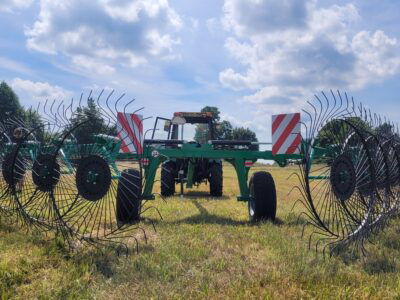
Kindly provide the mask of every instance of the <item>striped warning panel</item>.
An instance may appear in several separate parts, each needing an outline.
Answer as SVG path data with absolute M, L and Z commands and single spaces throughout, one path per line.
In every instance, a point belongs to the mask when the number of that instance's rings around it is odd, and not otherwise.
M 126 153 L 132 153 L 143 154 L 143 144 L 144 140 L 143 135 L 143 125 L 142 121 L 143 119 L 142 115 L 133 114 L 118 112 L 117 115 L 117 126 L 118 136 L 122 142 L 121 145 L 121 152 Z
M 283 154 L 297 154 L 300 152 L 301 136 L 300 113 L 295 113 L 291 114 L 281 114 L 272 116 L 272 155 Z
M 245 167 L 252 167 L 253 165 L 253 161 L 251 160 L 245 160 Z

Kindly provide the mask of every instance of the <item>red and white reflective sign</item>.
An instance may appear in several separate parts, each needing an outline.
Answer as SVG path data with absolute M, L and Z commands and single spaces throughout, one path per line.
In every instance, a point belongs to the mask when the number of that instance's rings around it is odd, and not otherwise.
M 118 137 L 122 140 L 121 147 L 121 151 L 124 153 L 132 153 L 143 154 L 143 141 L 144 143 L 143 130 L 142 115 L 133 114 L 118 112 L 117 115 L 117 123 Z
M 253 166 L 253 161 L 251 160 L 245 160 L 245 167 L 249 167 Z
M 300 153 L 301 135 L 300 117 L 300 113 L 295 113 L 291 114 L 281 114 L 272 116 L 272 155 L 283 154 L 296 154 Z
M 148 158 L 144 158 L 141 160 L 142 164 L 142 165 L 147 166 L 149 165 L 149 159 Z

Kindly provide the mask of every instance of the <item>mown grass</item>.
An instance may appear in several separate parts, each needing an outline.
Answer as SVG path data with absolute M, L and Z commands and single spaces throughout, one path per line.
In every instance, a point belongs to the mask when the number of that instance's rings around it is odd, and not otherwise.
M 296 196 L 288 193 L 296 183 L 295 178 L 287 179 L 295 167 L 286 168 L 268 167 L 276 181 L 278 192 L 278 223 L 248 224 L 246 203 L 237 202 L 238 187 L 233 169 L 225 165 L 224 172 L 224 198 L 213 199 L 206 196 L 208 186 L 202 186 L 182 198 L 178 196 L 169 199 L 165 202 L 159 199 L 153 203 L 159 210 L 164 218 L 161 222 L 153 210 L 148 217 L 156 222 L 157 232 L 152 231 L 147 220 L 142 223 L 147 229 L 148 242 L 141 240 L 138 254 L 133 254 L 126 258 L 110 252 L 100 253 L 92 249 L 84 249 L 70 254 L 59 241 L 19 230 L 2 221 L 0 227 L 0 288 L 1 298 L 65 298 L 129 299 L 146 298 L 324 298 L 400 298 L 400 257 L 399 220 L 395 219 L 385 232 L 373 239 L 373 244 L 368 245 L 369 254 L 365 258 L 352 254 L 344 254 L 331 258 L 326 257 L 309 250 L 307 236 L 301 238 L 303 225 L 297 223 L 298 208 L 292 209 Z M 256 167 L 258 171 L 267 167 Z

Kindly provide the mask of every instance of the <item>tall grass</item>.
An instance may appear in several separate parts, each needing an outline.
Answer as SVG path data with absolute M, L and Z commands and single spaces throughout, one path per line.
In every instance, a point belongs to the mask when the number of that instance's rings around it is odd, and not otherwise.
M 303 222 L 297 222 L 299 207 L 292 208 L 297 195 L 288 193 L 296 183 L 295 178 L 287 179 L 296 167 L 285 168 L 258 166 L 254 170 L 269 169 L 276 182 L 278 193 L 278 223 L 274 224 L 268 222 L 256 225 L 248 224 L 247 203 L 237 202 L 238 186 L 234 169 L 224 165 L 224 197 L 217 199 L 208 197 L 208 186 L 202 186 L 189 192 L 182 198 L 178 195 L 163 201 L 159 198 L 153 203 L 163 215 L 163 221 L 159 220 L 155 211 L 149 213 L 148 218 L 156 223 L 157 231 L 147 230 L 148 241 L 141 240 L 139 253 L 120 258 L 110 251 L 102 254 L 92 249 L 81 249 L 73 253 L 68 253 L 60 241 L 26 232 L 7 225 L 3 219 L 0 224 L 0 298 L 80 298 L 114 299 L 161 298 L 357 298 L 400 298 L 400 257 L 399 220 L 394 220 L 389 228 L 374 239 L 368 247 L 369 254 L 366 258 L 353 254 L 344 254 L 331 258 L 325 257 L 308 248 L 307 236 L 301 237 Z M 148 227 L 150 220 L 143 221 L 143 226 Z

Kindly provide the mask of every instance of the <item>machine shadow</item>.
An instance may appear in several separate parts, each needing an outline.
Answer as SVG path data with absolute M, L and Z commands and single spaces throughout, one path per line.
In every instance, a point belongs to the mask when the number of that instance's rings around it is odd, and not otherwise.
M 230 198 L 229 196 L 223 195 L 220 197 L 212 197 L 208 192 L 198 191 L 188 191 L 182 196 L 184 196 L 183 199 L 187 198 L 189 200 L 196 200 L 199 198 L 205 198 L 208 200 L 218 201 L 221 200 L 229 200 Z
M 198 209 L 199 213 L 195 215 L 182 219 L 173 221 L 163 221 L 147 218 L 147 222 L 152 222 L 156 224 L 160 222 L 165 222 L 169 224 L 174 224 L 178 225 L 183 224 L 212 224 L 228 226 L 257 226 L 263 223 L 253 223 L 246 220 L 236 220 L 232 218 L 214 214 L 208 212 L 208 210 L 203 206 L 195 199 L 190 200 L 197 209 Z M 278 218 L 272 224 L 279 226 L 285 224 L 282 220 Z
M 175 221 L 171 222 L 174 224 L 205 224 L 203 223 L 210 224 L 226 225 L 233 226 L 241 226 L 248 225 L 248 221 L 241 221 L 235 220 L 231 218 L 213 214 L 210 214 L 206 208 L 200 204 L 196 199 L 190 200 L 198 210 L 199 214 Z

